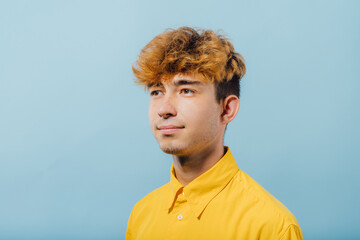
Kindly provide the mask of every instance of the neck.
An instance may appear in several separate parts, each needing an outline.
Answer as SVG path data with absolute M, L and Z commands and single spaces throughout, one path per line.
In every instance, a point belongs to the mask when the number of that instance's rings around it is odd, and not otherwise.
M 222 143 L 215 146 L 211 146 L 201 151 L 184 156 L 173 155 L 173 160 L 175 173 L 177 178 L 179 182 L 185 186 L 203 173 L 210 169 L 214 165 L 223 157 L 224 153 L 224 147 Z

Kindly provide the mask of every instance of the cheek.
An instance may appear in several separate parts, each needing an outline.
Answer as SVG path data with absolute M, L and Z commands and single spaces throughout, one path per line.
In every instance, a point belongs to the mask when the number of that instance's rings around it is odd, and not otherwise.
M 205 102 L 205 104 L 194 103 L 186 105 L 184 107 L 182 112 L 183 112 L 184 117 L 189 124 L 194 128 L 201 129 L 212 127 L 216 127 L 219 123 L 220 119 L 218 112 L 219 112 L 219 106 L 211 103 L 210 104 Z

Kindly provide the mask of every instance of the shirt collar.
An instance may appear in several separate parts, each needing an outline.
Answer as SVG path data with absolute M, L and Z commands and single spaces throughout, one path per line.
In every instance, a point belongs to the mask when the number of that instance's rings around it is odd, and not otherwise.
M 179 194 L 183 194 L 181 193 L 184 192 L 185 197 L 189 204 L 196 217 L 200 218 L 202 213 L 214 197 L 221 192 L 239 170 L 235 160 L 229 148 L 225 147 L 226 152 L 222 158 L 211 168 L 207 171 L 195 179 L 185 187 L 176 179 L 173 164 L 170 172 L 171 173 L 170 186 L 172 191 L 170 195 L 169 204 L 169 213 L 171 212 Z

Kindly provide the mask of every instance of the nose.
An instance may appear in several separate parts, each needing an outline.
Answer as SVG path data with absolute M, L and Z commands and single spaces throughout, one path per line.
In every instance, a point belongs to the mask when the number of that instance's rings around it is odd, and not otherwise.
M 163 97 L 158 110 L 158 115 L 162 118 L 167 119 L 171 117 L 173 117 L 177 115 L 176 106 L 175 108 L 176 103 L 174 97 L 170 95 L 166 95 L 166 93 L 164 97 Z

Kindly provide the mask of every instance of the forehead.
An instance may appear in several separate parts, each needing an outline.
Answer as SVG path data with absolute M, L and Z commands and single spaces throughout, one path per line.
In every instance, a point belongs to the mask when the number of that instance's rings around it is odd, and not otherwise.
M 193 81 L 205 82 L 200 78 L 200 76 L 196 74 L 177 74 L 173 76 L 170 80 L 174 82 L 175 81 L 184 80 L 182 79 Z

